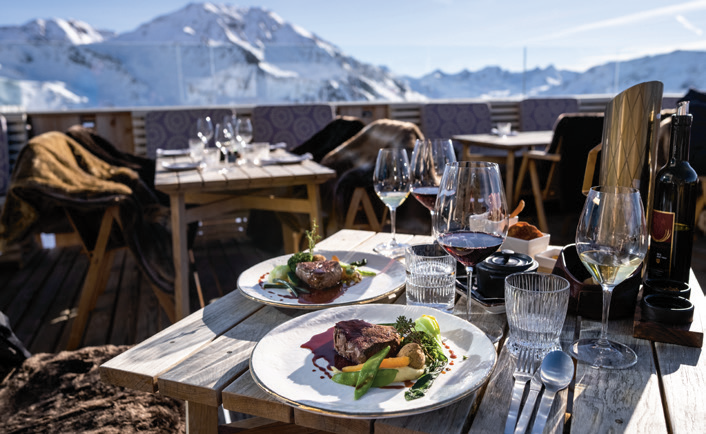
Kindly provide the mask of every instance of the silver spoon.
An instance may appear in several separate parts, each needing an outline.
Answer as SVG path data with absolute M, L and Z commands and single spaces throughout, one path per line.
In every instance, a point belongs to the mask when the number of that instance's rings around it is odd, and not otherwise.
M 532 434 L 540 434 L 543 432 L 552 403 L 556 393 L 569 385 L 574 375 L 574 366 L 571 357 L 567 354 L 561 351 L 553 351 L 545 356 L 540 368 L 540 376 L 545 387 L 534 424 Z

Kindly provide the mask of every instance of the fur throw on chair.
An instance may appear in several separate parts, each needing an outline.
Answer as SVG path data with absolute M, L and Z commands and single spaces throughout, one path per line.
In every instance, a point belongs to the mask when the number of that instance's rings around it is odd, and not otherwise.
M 114 229 L 110 239 L 113 245 L 126 245 L 133 252 L 138 263 L 152 282 L 165 292 L 172 293 L 174 275 L 170 231 L 167 225 L 169 221 L 169 210 L 160 204 L 152 190 L 143 182 L 135 171 L 125 167 L 113 166 L 95 156 L 70 137 L 60 132 L 50 132 L 35 137 L 21 150 L 14 168 L 5 204 L 0 217 L 0 243 L 10 244 L 20 242 L 40 232 L 57 220 L 65 221 L 65 212 L 70 214 L 84 243 L 91 248 L 95 243 L 103 213 L 110 206 L 119 205 L 122 231 Z

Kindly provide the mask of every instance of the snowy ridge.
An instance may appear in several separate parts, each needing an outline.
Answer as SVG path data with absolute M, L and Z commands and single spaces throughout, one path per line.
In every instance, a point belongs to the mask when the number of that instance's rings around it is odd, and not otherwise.
M 685 93 L 689 87 L 706 88 L 706 53 L 679 51 L 668 54 L 597 66 L 583 73 L 559 70 L 551 66 L 520 73 L 489 66 L 477 71 L 464 71 L 452 75 L 438 70 L 419 78 L 397 76 L 386 68 L 367 64 L 347 55 L 334 45 L 266 9 L 207 3 L 192 3 L 179 10 L 155 18 L 132 31 L 119 34 L 97 30 L 80 21 L 56 18 L 35 20 L 20 26 L 0 26 L 0 105 L 23 106 L 30 110 L 53 110 L 90 107 L 114 107 L 252 104 L 256 103 L 378 100 L 397 101 L 454 98 L 492 98 L 617 92 L 641 81 L 660 80 L 665 84 L 665 93 Z

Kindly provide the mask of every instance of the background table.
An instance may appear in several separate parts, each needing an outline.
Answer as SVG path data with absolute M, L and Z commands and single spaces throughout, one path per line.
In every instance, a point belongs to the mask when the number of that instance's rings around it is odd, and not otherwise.
M 101 378 L 106 382 L 149 392 L 157 392 L 187 401 L 187 428 L 189 432 L 217 433 L 217 407 L 222 404 L 224 408 L 269 419 L 337 433 L 498 433 L 503 432 L 511 397 L 515 360 L 504 347 L 504 338 L 498 344 L 499 358 L 491 378 L 485 386 L 461 401 L 439 410 L 413 416 L 382 419 L 347 419 L 325 416 L 296 409 L 271 397 L 256 385 L 248 371 L 249 356 L 256 343 L 272 328 L 306 311 L 265 306 L 244 298 L 238 291 L 234 291 L 101 366 Z M 611 337 L 632 347 L 639 357 L 637 365 L 631 369 L 615 371 L 600 370 L 578 363 L 575 378 L 569 387 L 556 396 L 545 432 L 563 433 L 629 432 L 633 433 L 702 432 L 706 409 L 703 405 L 703 392 L 706 387 L 706 358 L 700 349 L 658 343 L 632 338 L 632 318 L 610 321 L 609 332 Z M 347 249 L 371 252 L 376 243 L 390 239 L 390 234 L 362 231 L 342 230 L 320 243 L 321 248 L 336 250 Z M 565 350 L 576 337 L 596 336 L 599 332 L 600 323 L 568 315 L 560 341 Z M 474 306 L 472 322 L 498 324 L 506 328 L 505 315 L 491 315 Z M 700 322 L 704 317 L 704 295 L 692 272 L 692 299 L 696 305 Z M 397 234 L 398 241 L 416 243 L 427 242 L 429 237 Z M 456 305 L 459 314 L 466 302 L 462 297 Z M 405 302 L 400 298 L 389 302 Z
M 262 167 L 251 165 L 236 166 L 231 163 L 227 168 L 221 164 L 201 170 L 171 171 L 165 170 L 162 163 L 191 162 L 191 156 L 157 158 L 156 164 L 155 187 L 170 196 L 173 252 L 175 271 L 175 293 L 176 315 L 179 320 L 189 314 L 189 292 L 187 241 L 187 225 L 191 222 L 210 219 L 225 215 L 241 209 L 256 209 L 307 214 L 309 218 L 322 222 L 322 214 L 319 188 L 320 184 L 336 176 L 334 171 L 313 161 L 305 161 L 294 164 L 271 165 Z M 290 252 L 295 249 L 290 239 L 285 238 L 285 250 Z M 305 197 L 297 197 L 295 187 L 305 187 Z M 276 155 L 284 153 L 281 149 Z
M 512 200 L 513 197 L 515 152 L 539 146 L 546 146 L 551 142 L 553 133 L 552 131 L 531 131 L 527 132 L 516 132 L 512 135 L 502 136 L 491 134 L 478 134 L 458 135 L 452 136 L 452 139 L 457 141 L 463 145 L 463 157 L 467 159 L 470 154 L 470 147 L 474 145 L 506 152 L 505 160 L 506 170 L 506 177 L 505 184 L 507 201 Z

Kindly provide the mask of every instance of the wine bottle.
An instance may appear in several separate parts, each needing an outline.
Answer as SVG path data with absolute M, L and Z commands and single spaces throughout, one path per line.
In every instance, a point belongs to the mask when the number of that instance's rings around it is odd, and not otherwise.
M 666 165 L 657 173 L 650 232 L 650 243 L 647 267 L 648 277 L 688 282 L 691 262 L 695 220 L 695 205 L 697 194 L 697 174 L 688 162 L 692 117 L 688 112 L 688 102 L 681 102 L 671 120 L 672 124 L 670 139 L 670 158 Z

